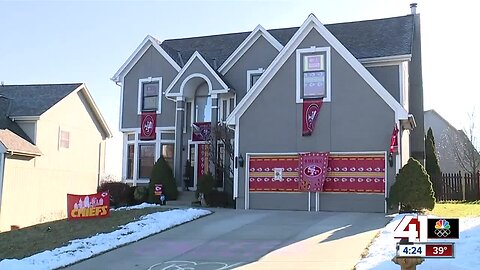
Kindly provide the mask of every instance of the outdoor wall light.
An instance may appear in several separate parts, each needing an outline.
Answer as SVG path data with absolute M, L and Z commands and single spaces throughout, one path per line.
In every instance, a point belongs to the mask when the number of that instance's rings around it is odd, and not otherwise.
M 242 155 L 240 154 L 238 158 L 238 163 L 239 167 L 242 167 L 243 169 L 244 165 L 244 160 Z
M 390 152 L 388 156 L 388 162 L 390 167 L 393 167 L 393 153 Z

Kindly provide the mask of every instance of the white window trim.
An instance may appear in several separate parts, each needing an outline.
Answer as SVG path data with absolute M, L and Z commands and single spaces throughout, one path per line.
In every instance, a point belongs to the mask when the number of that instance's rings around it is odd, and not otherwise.
M 331 64 L 330 47 L 313 47 L 315 46 L 309 48 L 299 49 L 296 50 L 296 103 L 303 103 L 303 98 L 301 98 L 302 87 L 301 83 L 302 71 L 301 60 L 302 54 L 320 52 L 325 52 L 326 60 L 326 68 L 325 66 L 326 74 L 326 96 L 323 100 L 323 102 L 331 102 Z
M 252 75 L 260 75 L 264 73 L 264 69 L 262 68 L 260 68 L 256 70 L 247 70 L 247 93 L 250 90 L 253 85 L 251 85 L 252 79 Z
M 161 113 L 162 95 L 163 97 L 162 86 L 162 77 L 147 77 L 149 78 L 145 78 L 139 79 L 138 87 L 138 91 L 137 110 L 138 115 L 141 115 L 142 111 L 142 106 L 143 94 L 142 92 L 144 83 L 158 82 L 159 86 L 158 93 L 158 102 L 157 109 L 156 113 L 159 114 Z

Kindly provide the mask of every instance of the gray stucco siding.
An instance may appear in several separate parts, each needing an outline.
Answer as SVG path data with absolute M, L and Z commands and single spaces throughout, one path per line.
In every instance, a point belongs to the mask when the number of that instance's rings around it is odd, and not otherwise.
M 390 66 L 385 66 L 367 67 L 367 69 L 394 98 L 398 102 L 400 102 L 400 90 L 399 65 L 392 65 Z
M 229 70 L 224 76 L 231 86 L 235 89 L 237 101 L 237 104 L 244 97 L 247 91 L 247 70 L 255 70 L 259 68 L 263 68 L 266 69 L 278 54 L 278 52 L 273 45 L 269 42 L 261 35 L 254 43 L 238 60 Z
M 221 85 L 221 84 L 215 77 L 201 61 L 197 58 L 195 58 L 192 63 L 191 63 L 180 77 L 172 87 L 170 91 L 170 94 L 176 93 L 180 93 L 180 88 L 185 79 L 189 76 L 193 74 L 198 73 L 205 75 L 210 81 L 212 85 L 212 90 L 220 90 L 225 88 Z
M 239 150 L 244 157 L 249 153 L 294 153 L 307 151 L 348 152 L 357 152 L 388 151 L 392 129 L 395 122 L 395 113 L 355 70 L 340 55 L 332 46 L 331 51 L 331 102 L 324 103 L 320 111 L 313 134 L 307 137 L 302 136 L 302 119 L 303 105 L 296 103 L 295 95 L 296 79 L 296 54 L 292 54 L 240 118 L 239 122 L 240 134 Z M 312 46 L 323 47 L 330 46 L 326 41 L 315 29 L 311 31 L 297 48 L 308 48 Z M 238 172 L 239 180 L 239 197 L 237 201 L 237 207 L 243 208 L 245 189 L 245 171 L 241 167 Z M 367 202 L 364 211 L 376 211 L 381 207 L 383 212 L 384 200 L 373 200 L 361 199 Z M 270 197 L 260 195 L 250 198 L 250 205 L 271 204 Z M 395 167 L 387 167 L 387 181 L 391 184 L 395 175 Z M 333 204 L 342 196 L 334 197 L 338 194 L 333 194 L 324 198 Z M 358 194 L 360 199 L 369 194 Z M 299 203 L 295 208 L 304 209 Z
M 121 128 L 138 128 L 140 125 L 140 117 L 138 114 L 138 94 L 139 80 L 150 77 L 162 77 L 162 87 L 159 92 L 163 93 L 176 75 L 178 73 L 171 65 L 152 45 L 125 76 L 124 80 L 123 95 L 123 102 L 122 106 L 123 110 Z M 175 102 L 169 100 L 162 94 L 161 107 L 161 114 L 157 116 L 157 126 L 162 127 L 175 125 Z

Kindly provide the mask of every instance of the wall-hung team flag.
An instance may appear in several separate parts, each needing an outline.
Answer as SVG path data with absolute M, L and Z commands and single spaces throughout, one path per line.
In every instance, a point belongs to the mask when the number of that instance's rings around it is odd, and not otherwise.
M 391 137 L 390 152 L 390 153 L 394 154 L 393 153 L 397 152 L 398 148 L 398 135 L 399 129 L 398 129 L 396 124 L 395 124 L 393 129 Z
M 323 103 L 323 99 L 304 99 L 303 102 L 303 110 L 302 131 L 302 135 L 305 136 L 309 136 L 313 133 L 315 126 L 316 120 L 318 117 L 321 107 Z
M 156 138 L 156 134 L 155 130 L 156 126 L 156 112 L 145 112 L 141 114 L 141 126 L 140 124 L 141 131 L 140 136 L 140 140 L 155 140 Z

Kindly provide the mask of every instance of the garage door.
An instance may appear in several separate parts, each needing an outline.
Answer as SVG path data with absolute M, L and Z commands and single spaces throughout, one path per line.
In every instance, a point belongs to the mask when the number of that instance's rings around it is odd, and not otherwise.
M 352 210 L 343 201 L 349 198 L 340 194 L 355 194 L 354 198 L 361 201 L 366 199 L 366 196 L 357 197 L 360 195 L 374 194 L 382 196 L 372 196 L 376 200 L 366 202 L 366 209 L 370 203 L 380 203 L 383 210 L 384 206 L 384 197 L 386 181 L 385 153 L 331 153 L 329 157 L 326 180 L 324 184 L 324 191 L 320 193 L 316 203 L 321 205 L 315 209 L 346 211 Z M 262 205 L 268 204 L 268 209 L 272 209 L 277 205 L 281 209 L 291 208 L 301 210 L 309 209 L 308 193 L 300 189 L 299 168 L 299 158 L 297 154 L 285 155 L 272 154 L 268 155 L 253 155 L 248 155 L 248 191 L 250 208 L 263 208 Z M 289 207 L 280 207 L 286 200 L 290 203 Z M 296 208 L 290 204 L 298 205 Z M 341 198 L 342 202 L 336 202 Z M 378 205 L 376 209 L 380 209 Z

